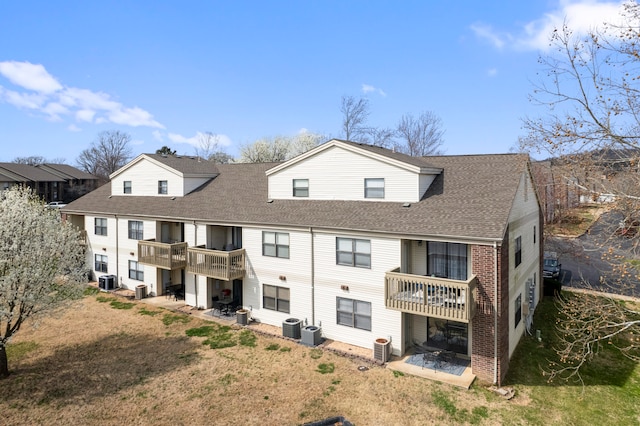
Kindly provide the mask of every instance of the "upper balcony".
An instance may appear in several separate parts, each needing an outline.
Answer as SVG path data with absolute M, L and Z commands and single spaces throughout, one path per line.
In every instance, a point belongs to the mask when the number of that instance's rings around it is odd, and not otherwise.
M 475 313 L 475 296 L 477 284 L 477 279 L 474 274 L 466 281 L 462 281 L 433 277 L 399 273 L 400 267 L 385 273 L 385 293 L 386 307 L 403 312 L 468 323 L 472 320 Z
M 244 278 L 245 274 L 245 249 L 240 249 L 229 251 L 225 251 L 209 249 L 202 247 L 190 247 L 187 251 L 188 256 L 187 269 L 188 272 L 217 279 L 229 281 Z
M 154 239 L 142 240 L 138 241 L 138 262 L 164 269 L 172 270 L 184 268 L 187 263 L 187 242 L 169 243 L 164 243 L 158 242 Z

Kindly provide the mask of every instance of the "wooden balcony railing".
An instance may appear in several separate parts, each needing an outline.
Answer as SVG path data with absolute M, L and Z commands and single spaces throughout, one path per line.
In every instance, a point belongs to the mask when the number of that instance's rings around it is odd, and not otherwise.
M 404 312 L 468 323 L 472 320 L 475 313 L 475 307 L 477 280 L 475 274 L 466 281 L 462 281 L 432 277 L 399 273 L 399 267 L 386 273 L 385 278 L 385 293 L 386 307 Z
M 229 251 L 223 251 L 208 249 L 201 247 L 191 247 L 187 249 L 188 256 L 187 271 L 192 273 L 217 279 L 230 281 L 230 280 L 243 278 L 245 275 L 245 249 L 240 249 Z
M 184 268 L 187 263 L 187 242 L 171 243 L 163 243 L 155 241 L 155 239 L 138 241 L 138 261 L 141 263 L 169 270 Z

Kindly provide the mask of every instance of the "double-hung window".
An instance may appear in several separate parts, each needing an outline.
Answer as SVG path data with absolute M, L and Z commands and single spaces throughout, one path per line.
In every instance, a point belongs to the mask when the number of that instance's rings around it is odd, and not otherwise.
M 290 292 L 289 288 L 283 287 L 264 284 L 263 287 L 263 306 L 265 309 L 274 310 L 279 312 L 290 313 Z
M 307 179 L 293 179 L 293 197 L 309 197 L 309 180 Z
M 168 194 L 168 181 L 164 180 L 159 180 L 158 183 L 158 194 Z
M 123 193 L 126 194 L 131 194 L 132 192 L 132 182 L 130 181 L 124 181 L 123 184 Z
M 262 236 L 263 256 L 267 256 L 285 258 L 289 258 L 289 233 L 271 232 L 263 231 Z
M 364 194 L 365 198 L 371 198 L 384 199 L 385 182 L 384 178 L 365 178 L 365 183 Z
M 138 240 L 143 240 L 143 222 L 141 221 L 128 221 L 128 237 L 129 239 Z
M 522 316 L 522 296 L 520 293 L 516 299 L 514 309 L 515 313 L 515 317 L 514 320 L 515 324 L 514 327 L 518 326 L 521 320 Z
M 95 235 L 101 235 L 106 236 L 107 234 L 107 219 L 105 218 L 95 218 L 94 221 Z
M 95 266 L 94 268 L 96 272 L 102 272 L 107 273 L 108 271 L 108 259 L 106 255 L 96 254 L 95 257 Z
M 521 237 L 517 237 L 515 240 L 515 267 L 516 267 L 521 263 L 522 259 L 522 244 Z
M 144 281 L 144 273 L 143 266 L 141 265 L 136 261 L 129 260 L 129 278 L 135 280 L 140 281 Z
M 336 260 L 337 264 L 364 268 L 371 268 L 371 245 L 370 240 L 347 238 L 336 237 Z
M 372 323 L 371 316 L 371 303 L 352 299 L 337 297 L 336 305 L 337 315 L 337 324 L 365 330 L 371 330 Z

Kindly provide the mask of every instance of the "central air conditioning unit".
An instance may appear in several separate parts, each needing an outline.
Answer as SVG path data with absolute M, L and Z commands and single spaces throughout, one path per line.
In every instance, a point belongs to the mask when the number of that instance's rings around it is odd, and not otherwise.
M 294 339 L 301 339 L 301 320 L 294 318 L 288 318 L 283 322 L 282 326 L 283 336 L 288 337 Z
M 99 277 L 98 281 L 100 290 L 101 289 L 107 291 L 116 289 L 116 276 L 114 275 L 104 275 Z
M 390 340 L 383 338 L 379 338 L 374 341 L 374 359 L 383 363 L 386 363 L 390 359 L 391 349 Z
M 301 333 L 301 344 L 308 346 L 316 346 L 320 344 L 322 340 L 321 333 L 321 328 L 317 326 L 309 325 L 302 328 Z

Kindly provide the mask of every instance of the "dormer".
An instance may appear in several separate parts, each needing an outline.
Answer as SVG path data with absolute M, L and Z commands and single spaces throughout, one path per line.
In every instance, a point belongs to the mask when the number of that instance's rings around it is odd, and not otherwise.
M 341 200 L 360 201 L 409 202 L 418 202 L 442 169 L 430 165 L 423 159 L 394 152 L 384 148 L 334 139 L 267 171 L 269 199 Z
M 147 196 L 180 197 L 189 193 L 220 174 L 214 163 L 202 160 L 198 157 L 154 154 L 141 154 L 126 165 L 110 175 L 111 185 L 111 195 L 134 196 Z

